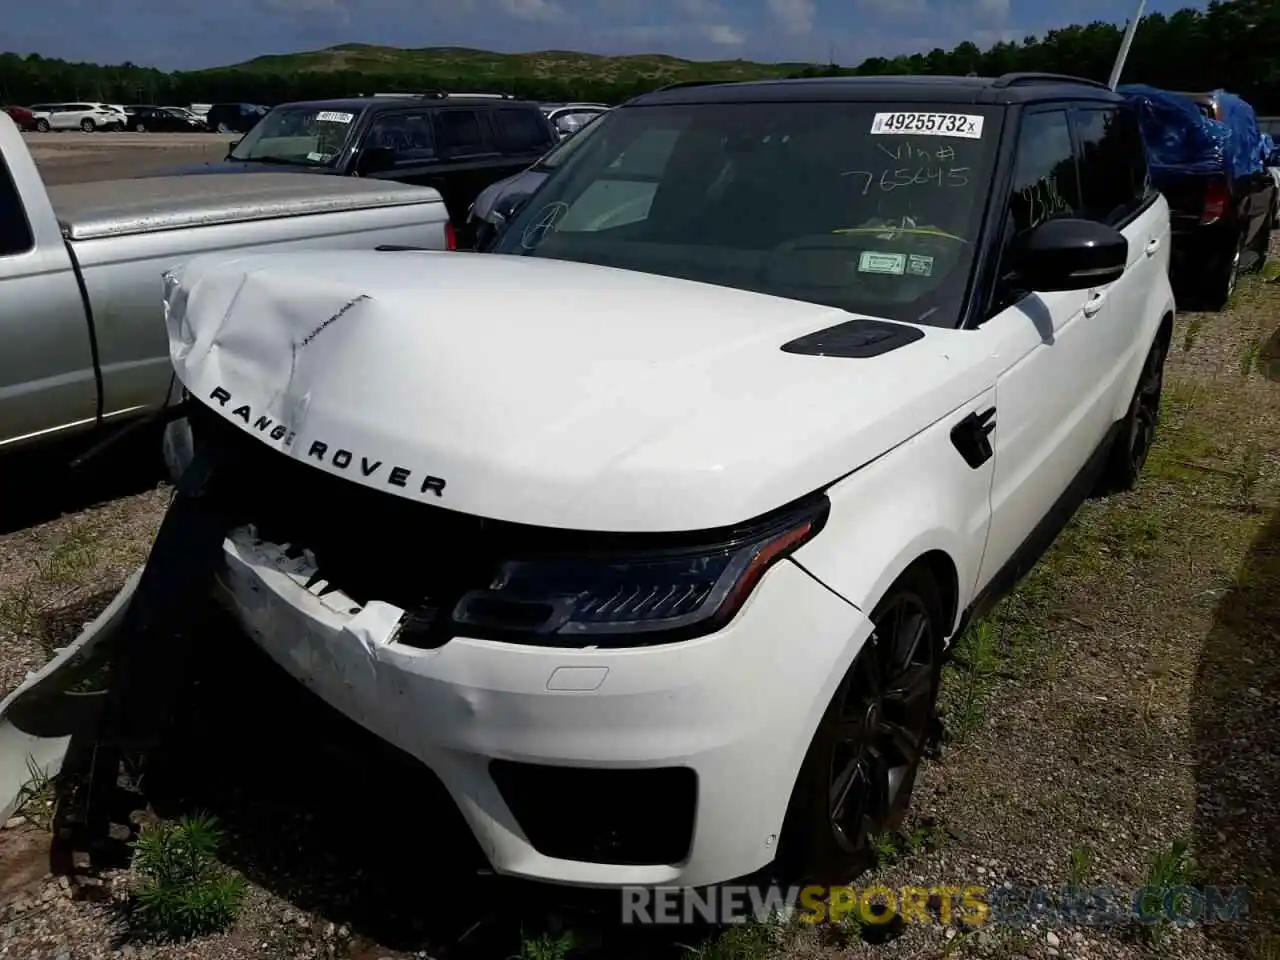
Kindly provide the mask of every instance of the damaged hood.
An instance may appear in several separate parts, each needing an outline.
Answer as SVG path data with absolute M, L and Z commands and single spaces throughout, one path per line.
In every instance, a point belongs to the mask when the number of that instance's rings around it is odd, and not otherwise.
M 747 520 L 827 485 L 906 439 L 977 394 L 973 367 L 983 362 L 972 333 L 926 327 L 922 338 L 877 357 L 861 359 L 797 355 L 779 349 L 790 340 L 854 319 L 832 308 L 672 278 L 541 258 L 455 253 L 337 251 L 200 258 L 166 278 L 165 311 L 174 370 L 193 397 L 268 445 L 314 467 L 390 494 L 489 518 L 544 526 L 621 532 L 707 529 Z

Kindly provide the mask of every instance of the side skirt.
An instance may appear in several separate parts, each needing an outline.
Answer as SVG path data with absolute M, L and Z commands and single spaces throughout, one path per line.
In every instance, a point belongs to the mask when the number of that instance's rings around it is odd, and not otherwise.
M 1087 462 L 1044 517 L 964 612 L 952 636 L 952 641 L 961 636 L 970 624 L 990 611 L 1001 598 L 1010 592 L 1043 556 L 1081 505 L 1095 489 L 1105 469 L 1110 452 L 1123 427 L 1122 420 L 1114 422 Z

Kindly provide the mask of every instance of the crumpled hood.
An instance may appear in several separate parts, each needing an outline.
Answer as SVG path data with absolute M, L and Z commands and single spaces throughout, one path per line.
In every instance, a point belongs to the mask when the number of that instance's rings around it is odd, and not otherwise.
M 670 531 L 720 527 L 752 518 L 822 487 L 897 445 L 975 395 L 976 338 L 966 332 L 927 328 L 925 337 L 879 357 L 862 360 L 783 353 L 783 343 L 852 319 L 840 310 L 690 281 L 541 258 L 459 253 L 334 252 L 198 258 L 166 280 L 166 318 L 175 373 L 195 398 L 274 448 L 320 469 L 394 495 L 494 519 L 581 530 Z

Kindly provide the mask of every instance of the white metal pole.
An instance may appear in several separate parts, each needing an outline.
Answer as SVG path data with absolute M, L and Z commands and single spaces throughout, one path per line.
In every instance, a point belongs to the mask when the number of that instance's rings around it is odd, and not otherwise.
M 1123 37 L 1120 49 L 1109 79 L 1109 87 L 1114 91 L 1118 86 L 1119 80 L 1132 43 L 1133 38 L 1142 16 L 1146 0 L 1139 0 L 1137 11 L 1129 23 Z

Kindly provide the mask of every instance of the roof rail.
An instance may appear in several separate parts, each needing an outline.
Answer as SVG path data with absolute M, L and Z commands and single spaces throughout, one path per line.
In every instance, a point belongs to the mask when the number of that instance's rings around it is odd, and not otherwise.
M 714 80 L 705 80 L 690 80 L 673 82 L 657 88 L 653 92 L 659 92 L 677 89 L 711 85 L 716 85 L 733 82 L 734 81 Z
M 1070 83 L 1110 90 L 1109 86 L 1102 82 L 1070 75 L 1036 72 L 1012 72 L 1001 75 L 993 81 L 992 86 L 997 88 L 1044 83 Z
M 442 99 L 457 98 L 495 99 L 512 100 L 516 98 L 513 94 L 505 93 L 483 93 L 449 92 L 441 90 L 429 92 L 377 93 L 371 95 L 376 98 L 390 98 Z

